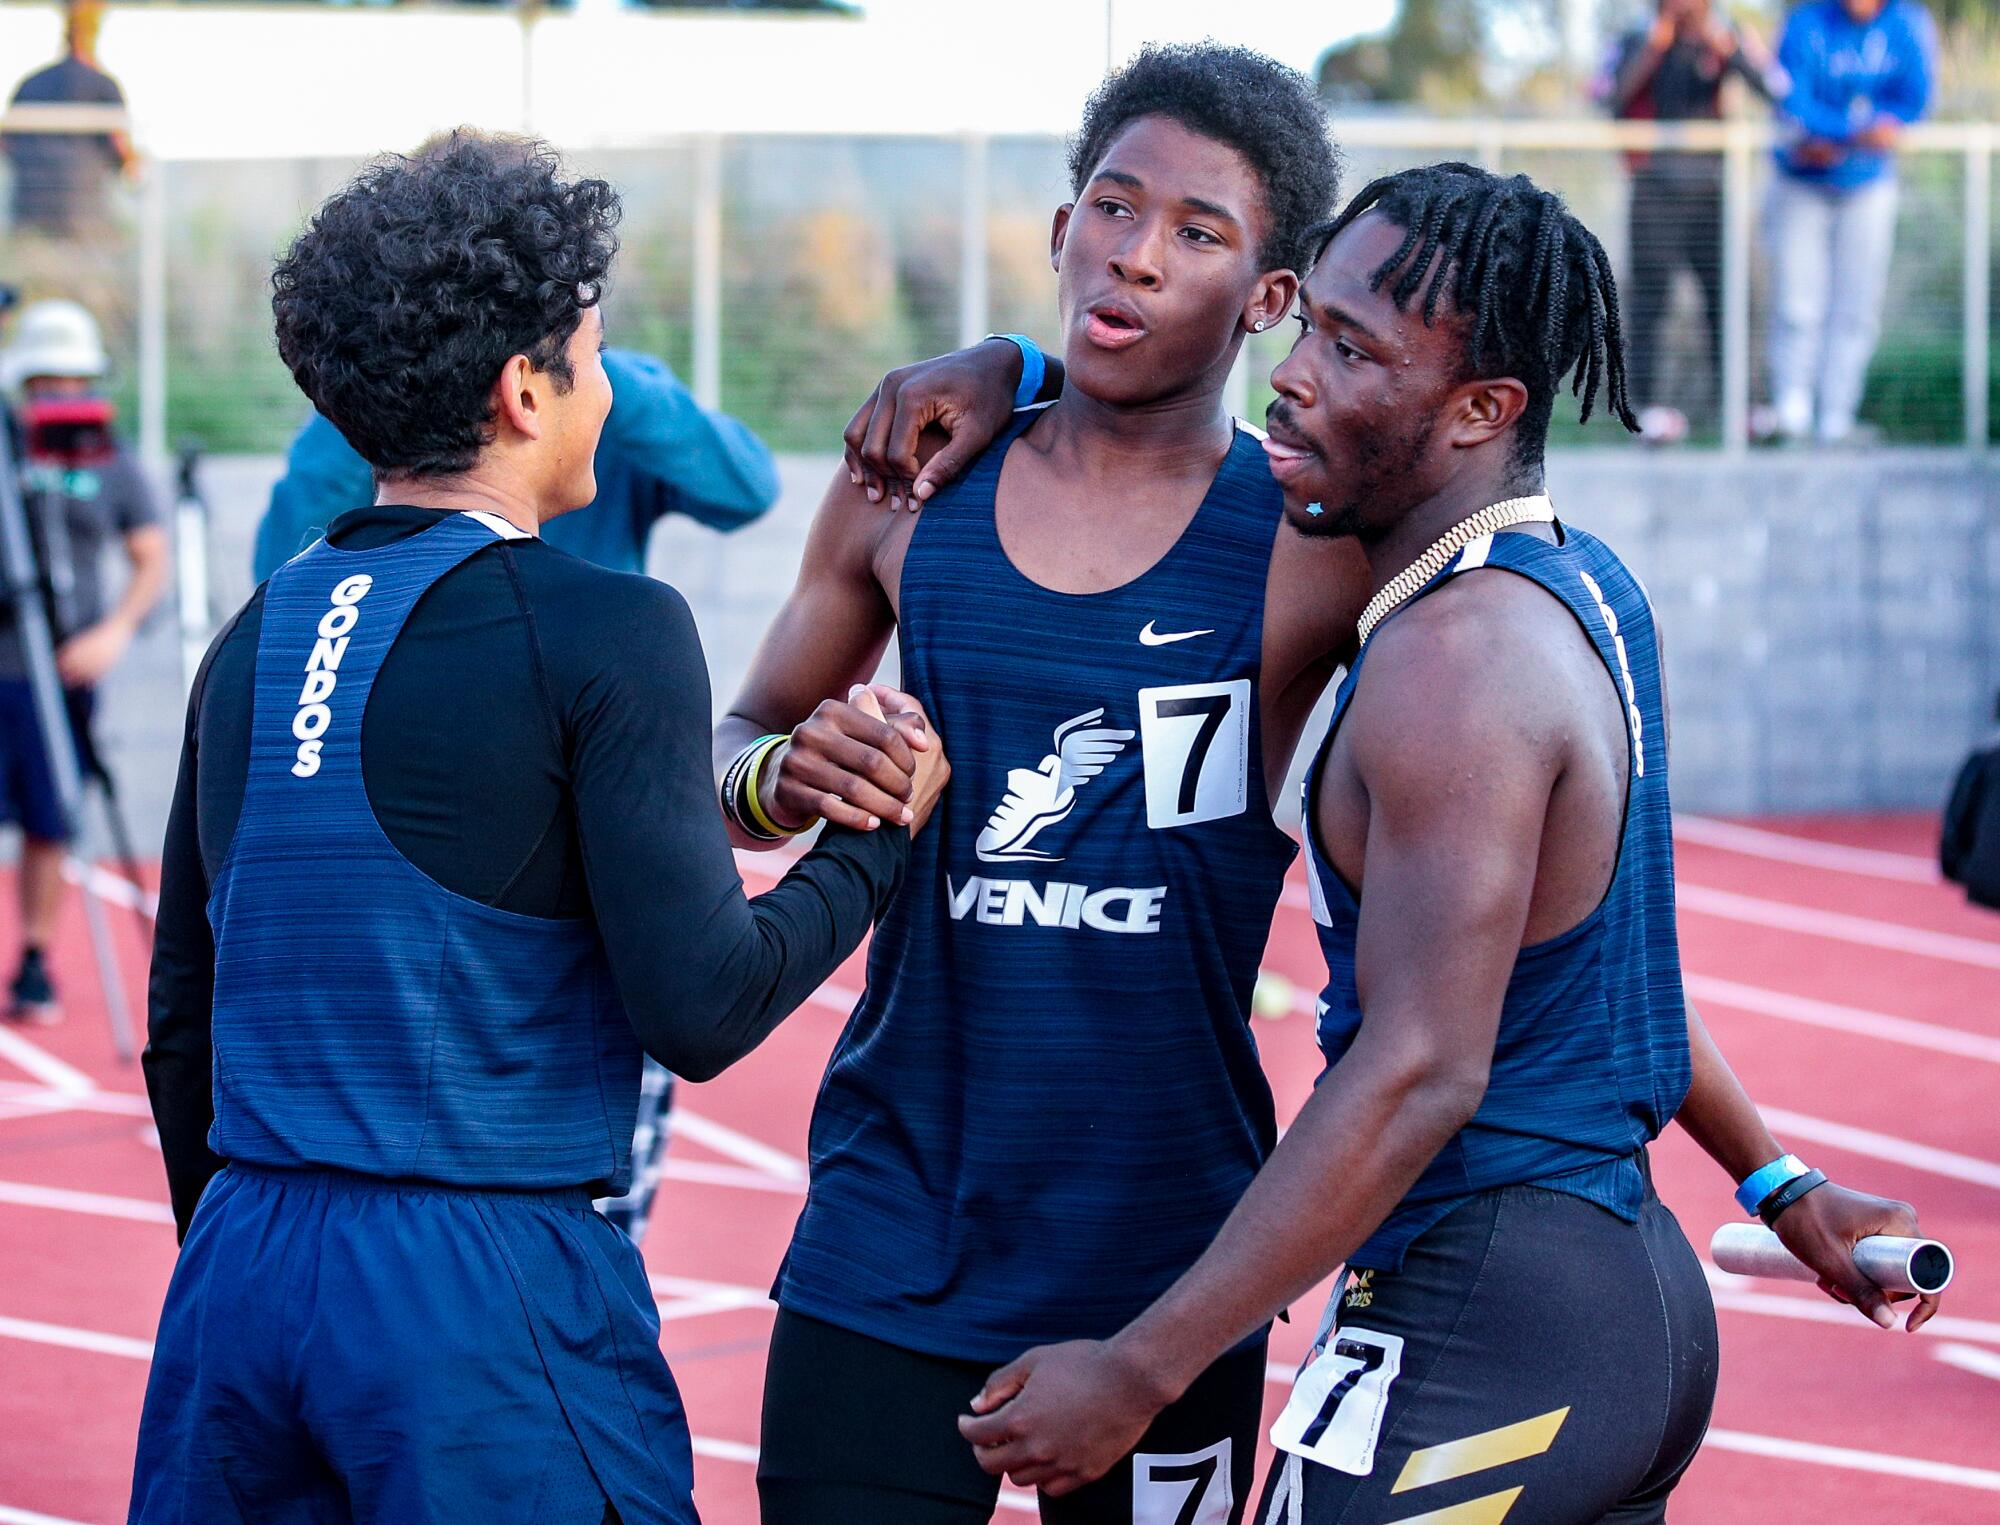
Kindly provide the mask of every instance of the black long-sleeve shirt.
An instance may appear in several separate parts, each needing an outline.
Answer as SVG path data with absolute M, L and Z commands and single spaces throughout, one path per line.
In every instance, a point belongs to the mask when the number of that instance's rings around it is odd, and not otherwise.
M 640 576 L 606 571 L 534 540 L 498 542 L 445 575 L 420 600 L 378 674 L 361 731 L 364 786 L 388 839 L 418 868 L 453 892 L 520 915 L 596 918 L 623 1005 L 645 1050 L 687 1078 L 707 1079 L 751 1050 L 850 954 L 897 886 L 908 857 L 908 832 L 890 827 L 866 835 L 830 829 L 776 889 L 747 901 L 714 797 L 708 674 L 690 610 L 676 590 Z M 144 1064 L 178 1222 L 184 1234 L 203 1187 L 222 1163 L 210 1151 L 214 944 L 205 906 L 244 802 L 262 589 L 214 640 L 191 693 L 181 766 L 167 829 Z M 377 506 L 342 515 L 328 532 L 336 547 L 368 550 L 435 524 L 434 510 Z

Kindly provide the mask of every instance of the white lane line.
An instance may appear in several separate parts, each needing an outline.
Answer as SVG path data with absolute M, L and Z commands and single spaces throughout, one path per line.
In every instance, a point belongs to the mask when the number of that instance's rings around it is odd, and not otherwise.
M 758 1461 L 759 1449 L 754 1445 L 702 1436 L 692 1436 L 692 1448 L 695 1455 L 713 1459 L 753 1465 Z
M 66 882 L 82 887 L 99 899 L 123 908 L 142 910 L 148 917 L 157 918 L 158 896 L 124 877 L 94 864 L 85 864 L 74 858 L 66 858 L 61 869 Z
M 2000 971 L 2000 943 L 1802 906 L 1681 882 L 1676 887 L 1677 905 L 1683 910 L 1718 918 Z
M 167 1203 L 9 1181 L 0 1181 L 0 1203 L 43 1208 L 144 1222 L 174 1224 L 173 1210 Z
M 744 1309 L 776 1306 L 765 1292 L 751 1287 L 656 1274 L 649 1278 L 662 1322 Z
M 85 1095 L 95 1090 L 95 1083 L 89 1076 L 32 1042 L 13 1028 L 0 1027 L 0 1057 L 8 1060 L 52 1089 L 70 1095 Z
M 1832 1324 L 1873 1333 L 1873 1326 L 1852 1309 L 1820 1295 L 1798 1296 L 1744 1289 L 1767 1285 L 1756 1279 L 1732 1275 L 1704 1261 L 1704 1268 L 1717 1310 Z M 2000 1345 L 2000 1323 L 1940 1313 L 1922 1328 L 1922 1335 Z
M 1764 1107 L 1759 1109 L 1770 1127 L 1793 1137 L 1906 1166 L 1932 1174 L 2000 1189 L 2000 1164 L 1863 1129 L 1778 1108 Z
M 83 1523 L 66 1518 L 44 1514 L 0 1504 L 0 1525 L 83 1525 Z
M 1990 969 L 2000 969 L 2000 943 L 1753 897 L 1679 881 L 1676 888 L 1677 904 L 1683 910 L 1739 922 Z M 1288 883 L 1280 895 L 1282 905 L 1310 911 L 1305 890 Z
M 150 1341 L 88 1330 L 0 1316 L 0 1336 L 14 1339 L 147 1361 L 152 1358 L 154 1346 Z
M 1707 1447 L 1776 1459 L 1798 1461 L 2000 1493 L 2000 1471 L 1728 1430 L 1709 1429 L 1703 1444 Z
M 674 1158 L 670 1156 L 664 1163 L 660 1172 L 664 1178 L 701 1184 L 796 1196 L 805 1194 L 805 1182 L 787 1180 L 740 1166 Z
M 808 1000 L 812 1003 L 825 1007 L 844 1018 L 848 1016 L 861 999 L 862 991 L 830 981 L 820 986 Z
M 1991 1379 L 2000 1380 L 2000 1353 L 1962 1344 L 1948 1343 L 1936 1349 L 1933 1353 L 1942 1362 Z
M 8 1105 L 47 1110 L 80 1110 L 149 1119 L 153 1116 L 146 1097 L 132 1093 L 96 1090 L 85 1093 L 77 1093 L 14 1082 L 0 1082 L 0 1101 Z
M 1683 978 L 1687 992 L 1703 1002 L 1993 1063 L 2000 1063 L 2000 1038 L 1799 996 L 1688 972 Z
M 1836 844 L 1699 816 L 1675 815 L 1673 829 L 1676 840 L 1762 858 L 1913 883 L 1938 884 L 1942 878 L 1934 861 L 1922 856 Z
M 807 1176 L 805 1161 L 736 1130 L 676 1104 L 670 1115 L 670 1129 L 672 1133 L 759 1171 L 788 1182 L 804 1182 Z

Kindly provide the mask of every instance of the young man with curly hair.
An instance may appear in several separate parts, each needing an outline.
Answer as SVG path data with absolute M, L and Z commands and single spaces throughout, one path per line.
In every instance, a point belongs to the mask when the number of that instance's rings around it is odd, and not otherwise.
M 142 1421 L 130 1520 L 194 1525 L 226 1520 L 692 1525 L 690 1441 L 638 1251 L 589 1206 L 627 1181 L 642 1051 L 699 1080 L 746 1053 L 836 968 L 901 881 L 910 833 L 831 831 L 769 895 L 747 902 L 712 801 L 706 668 L 686 603 L 671 587 L 569 557 L 537 538 L 542 524 L 593 499 L 592 459 L 609 405 L 598 299 L 612 259 L 618 199 L 601 179 L 565 180 L 545 147 L 465 139 L 418 159 L 381 160 L 323 206 L 274 275 L 278 349 L 307 396 L 373 466 L 378 496 L 276 572 L 217 637 L 196 680 L 166 844 L 145 1068 L 184 1248 L 165 1301 Z M 915 829 L 943 783 L 942 750 L 911 721 Z
M 1051 243 L 1067 337 L 1067 384 L 1052 407 L 1024 410 L 923 515 L 885 514 L 844 471 L 821 505 L 799 576 L 717 738 L 719 763 L 768 747 L 758 799 L 731 800 L 751 848 L 816 819 L 896 821 L 905 808 L 897 737 L 841 699 L 899 635 L 903 679 L 952 739 L 956 784 L 871 949 L 867 990 L 832 1060 L 811 1125 L 811 1191 L 778 1282 L 758 1478 L 766 1525 L 910 1525 L 988 1520 L 998 1491 L 954 1425 L 992 1365 L 1047 1340 L 1109 1334 L 1185 1270 L 1220 1225 L 1275 1140 L 1273 1105 L 1248 1027 L 1251 988 L 1292 848 L 1269 804 L 1360 598 L 1364 569 L 1351 548 L 1290 531 L 1256 434 L 1227 415 L 1222 388 L 1246 336 L 1284 319 L 1306 229 L 1330 211 L 1338 174 L 1322 111 L 1304 80 L 1255 53 L 1211 45 L 1144 52 L 1093 97 L 1071 157 L 1074 200 L 1055 211 Z M 1265 1382 L 1261 1328 L 1221 1353 L 1097 1486 L 1042 1504 L 1050 1521 L 1237 1520 L 1248 1488 Z

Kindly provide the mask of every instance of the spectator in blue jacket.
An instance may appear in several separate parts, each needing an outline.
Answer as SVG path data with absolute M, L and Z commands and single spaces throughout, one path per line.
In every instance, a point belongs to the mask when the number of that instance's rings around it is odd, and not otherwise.
M 545 537 L 550 544 L 604 567 L 642 572 L 649 531 L 658 518 L 676 511 L 725 532 L 753 522 L 776 501 L 779 483 L 769 449 L 740 421 L 701 408 L 664 363 L 653 357 L 613 348 L 602 357 L 615 396 L 594 461 L 599 495 L 589 507 L 550 522 Z M 330 423 L 315 415 L 295 438 L 256 537 L 253 570 L 258 582 L 319 537 L 333 516 L 375 501 L 372 470 Z
M 1775 277 L 1770 361 L 1776 429 L 1787 437 L 1839 442 L 1852 433 L 1879 327 L 1892 250 L 1898 198 L 1895 152 L 1903 130 L 1923 117 L 1929 105 L 1934 74 L 1935 32 L 1932 19 L 1916 0 L 1811 0 L 1790 14 L 1779 45 L 1779 63 L 1790 78 L 1770 213 Z

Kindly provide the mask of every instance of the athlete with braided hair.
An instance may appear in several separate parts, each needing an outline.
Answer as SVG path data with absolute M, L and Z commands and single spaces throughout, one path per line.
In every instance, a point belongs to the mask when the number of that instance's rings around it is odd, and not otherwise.
M 1358 648 L 1306 784 L 1308 889 L 1330 975 L 1320 1007 L 1323 1080 L 1201 1260 L 1115 1337 L 1034 1349 L 993 1375 L 960 1425 L 985 1467 L 1057 1497 L 1098 1474 L 1210 1362 L 1343 1264 L 1348 1268 L 1272 1438 L 1281 1451 L 1261 1517 L 1270 1525 L 1397 1520 L 1655 1521 L 1705 1431 L 1716 1382 L 1716 1321 L 1700 1263 L 1652 1188 L 1645 1147 L 1676 1116 L 1828 1290 L 1887 1326 L 1894 1316 L 1850 1259 L 1863 1234 L 1916 1232 L 1909 1207 L 1844 1190 L 1780 1151 L 1683 997 L 1674 918 L 1666 713 L 1653 611 L 1638 582 L 1603 543 L 1556 520 L 1542 483 L 1546 430 L 1562 386 L 1633 428 L 1615 286 L 1602 246 L 1549 191 L 1458 163 L 1377 179 L 1320 233 L 1300 301 L 1301 338 L 1275 374 L 1267 453 L 1298 531 L 1357 541 L 1371 571 Z

